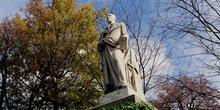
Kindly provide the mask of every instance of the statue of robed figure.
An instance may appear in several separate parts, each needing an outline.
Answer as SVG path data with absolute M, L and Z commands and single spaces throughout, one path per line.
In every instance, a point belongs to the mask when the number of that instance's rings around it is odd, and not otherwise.
M 112 14 L 108 14 L 107 18 L 109 25 L 102 32 L 98 41 L 98 43 L 97 47 L 100 54 L 100 63 L 104 81 L 104 89 L 105 94 L 115 91 L 122 88 L 128 87 L 136 91 L 137 92 L 142 92 L 141 82 L 139 70 L 139 66 L 137 60 L 137 58 L 132 48 L 128 46 L 128 41 L 129 37 L 125 24 L 121 22 L 116 22 L 116 16 Z

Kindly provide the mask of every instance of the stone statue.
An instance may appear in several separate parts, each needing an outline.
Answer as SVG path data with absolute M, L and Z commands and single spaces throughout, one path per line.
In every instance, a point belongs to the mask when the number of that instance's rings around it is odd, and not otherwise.
M 108 14 L 107 18 L 109 25 L 102 32 L 99 39 L 97 47 L 101 57 L 100 58 L 100 63 L 104 81 L 104 89 L 105 94 L 115 91 L 119 89 L 128 87 L 131 88 L 137 92 L 142 92 L 141 82 L 138 63 L 137 64 L 137 59 L 131 47 L 128 47 L 128 40 L 129 36 L 127 32 L 125 24 L 121 22 L 120 23 L 116 22 L 116 16 L 112 14 Z

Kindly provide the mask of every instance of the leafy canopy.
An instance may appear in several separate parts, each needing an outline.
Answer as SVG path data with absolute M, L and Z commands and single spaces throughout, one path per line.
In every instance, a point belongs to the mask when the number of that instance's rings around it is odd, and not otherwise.
M 102 94 L 101 90 L 102 86 L 101 81 L 101 73 L 99 72 L 98 57 L 98 53 L 96 49 L 97 41 L 99 34 L 97 30 L 97 20 L 103 17 L 103 15 L 108 12 L 100 10 L 95 10 L 92 3 L 82 4 L 73 0 L 30 0 L 25 9 L 22 9 L 25 16 L 21 18 L 21 15 L 17 14 L 10 20 L 8 20 L 7 25 L 10 29 L 10 32 L 6 33 L 10 36 L 13 36 L 13 40 L 14 46 L 11 54 L 7 55 L 12 57 L 12 61 L 7 68 L 11 68 L 8 74 L 8 79 L 14 79 L 7 82 L 8 94 L 4 96 L 11 103 L 4 104 L 4 108 L 27 109 L 45 109 L 49 108 L 58 109 L 60 108 L 65 109 L 83 109 L 97 104 L 98 97 Z M 9 99 L 5 96 L 10 96 Z

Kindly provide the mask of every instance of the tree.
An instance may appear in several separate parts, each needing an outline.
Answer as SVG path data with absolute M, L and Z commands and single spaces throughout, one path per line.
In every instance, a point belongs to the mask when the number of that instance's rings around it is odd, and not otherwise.
M 8 98 L 6 94 L 8 89 L 7 80 L 10 74 L 10 64 L 12 60 L 11 56 L 9 56 L 13 53 L 14 45 L 14 40 L 13 36 L 10 36 L 12 31 L 8 22 L 9 22 L 7 18 L 2 22 L 0 24 L 0 43 L 1 41 L 0 48 L 0 80 L 0 89 L 1 93 L 0 98 L 0 108 L 3 108 L 3 101 L 5 105 L 8 105 Z
M 22 10 L 25 16 L 23 18 L 17 13 L 9 22 L 9 36 L 15 38 L 12 44 L 16 46 L 11 53 L 5 54 L 13 58 L 12 62 L 7 62 L 10 66 L 10 77 L 7 77 L 7 94 L 3 95 L 8 101 L 3 102 L 2 107 L 8 109 L 60 109 L 58 108 L 67 109 L 84 109 L 97 104 L 98 97 L 102 94 L 101 73 L 99 72 L 98 55 L 96 48 L 97 43 L 96 40 L 99 35 L 96 29 L 96 20 L 102 17 L 102 13 L 107 13 L 103 11 L 94 9 L 92 3 L 86 4 L 85 5 L 78 3 L 74 0 L 54 0 L 50 1 L 36 0 L 30 0 L 26 8 Z M 5 31 L 1 36 L 7 38 Z
M 212 109 L 220 109 L 220 105 L 218 101 L 219 97 L 219 92 L 215 89 L 214 89 L 209 81 L 205 78 L 204 79 L 204 75 L 199 75 L 195 77 L 182 76 L 171 81 L 167 80 L 167 82 L 162 85 L 158 90 L 158 92 L 157 99 L 153 100 L 151 100 L 151 102 L 156 108 L 161 109 L 173 109 L 188 110 L 192 110 L 197 109 L 195 110 Z
M 184 40 L 182 41 L 190 47 L 188 48 L 196 48 L 197 52 L 194 51 L 194 52 L 190 54 L 182 50 L 183 56 L 184 57 L 198 56 L 199 60 L 210 70 L 216 75 L 219 75 L 220 71 L 219 70 L 219 62 L 220 58 L 219 54 L 220 54 L 219 48 L 220 42 L 220 30 L 219 28 L 220 22 L 219 20 L 220 14 L 219 6 L 220 2 L 217 0 L 166 0 L 160 0 L 160 2 L 158 2 L 158 13 L 161 19 L 162 27 L 163 28 L 165 33 L 169 33 L 176 41 L 179 41 Z M 204 55 L 209 56 L 209 57 L 208 61 L 204 61 L 203 57 L 202 59 L 199 55 Z M 200 50 L 202 51 L 197 51 Z
M 154 110 L 156 109 L 149 104 L 144 103 L 146 102 L 140 102 L 136 103 L 130 102 L 131 103 L 126 103 L 118 106 L 116 107 L 103 108 L 100 110 L 113 110 L 111 109 L 116 110 Z

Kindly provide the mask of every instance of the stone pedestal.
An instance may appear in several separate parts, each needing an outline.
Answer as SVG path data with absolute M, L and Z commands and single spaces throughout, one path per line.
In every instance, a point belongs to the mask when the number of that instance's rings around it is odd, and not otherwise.
M 99 105 L 91 109 L 92 110 L 100 110 L 102 108 L 115 107 L 128 102 L 133 102 L 135 103 L 143 101 L 146 102 L 146 101 L 145 97 L 143 93 L 138 93 L 133 90 L 129 88 L 124 88 L 107 94 L 104 94 L 104 95 L 100 97 L 99 101 Z
M 99 98 L 99 105 L 100 105 L 110 102 L 120 99 L 121 99 L 127 96 L 134 95 L 138 96 L 138 97 L 144 101 L 145 101 L 145 97 L 143 93 L 138 93 L 133 90 L 134 89 L 126 88 L 122 88 L 124 89 L 120 89 L 116 91 L 109 93 L 110 94 L 105 94 Z

